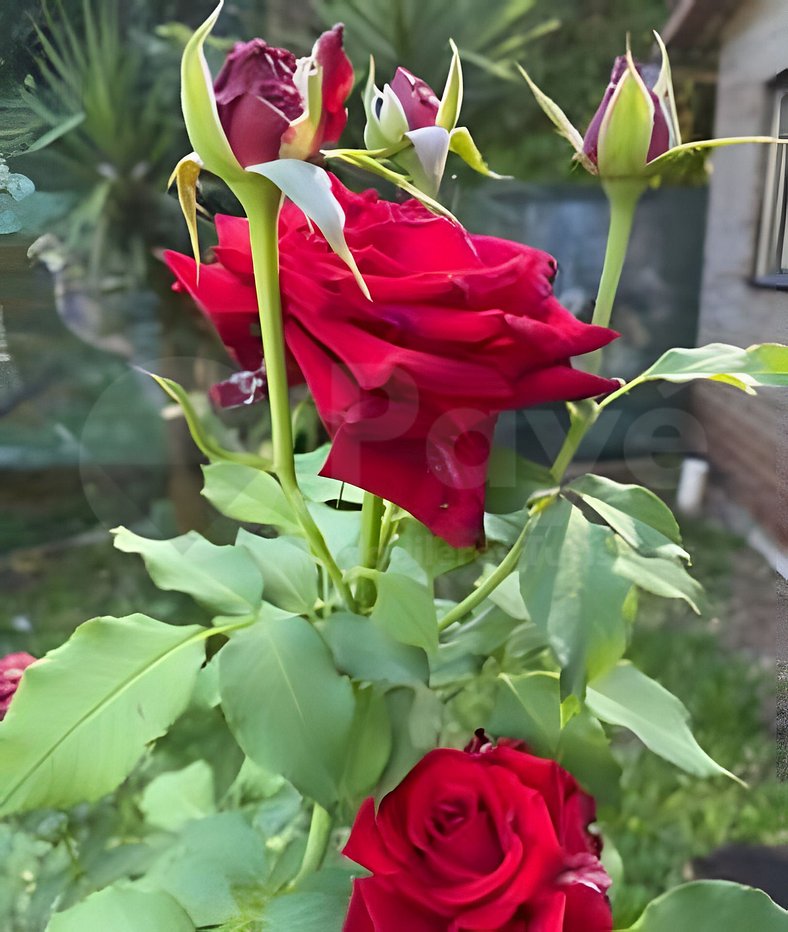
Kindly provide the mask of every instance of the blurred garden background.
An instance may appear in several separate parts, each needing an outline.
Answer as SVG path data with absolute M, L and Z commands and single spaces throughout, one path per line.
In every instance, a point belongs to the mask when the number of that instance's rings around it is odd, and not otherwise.
M 238 447 L 266 436 L 263 408 L 214 413 L 206 390 L 233 367 L 191 303 L 176 295 L 160 258 L 162 248 L 189 249 L 177 199 L 165 190 L 172 167 L 189 149 L 180 115 L 178 65 L 186 38 L 212 7 L 210 0 L 4 0 L 0 9 L 0 654 L 25 649 L 40 657 L 87 617 L 134 612 L 142 604 L 159 619 L 194 622 L 193 604 L 154 588 L 137 558 L 113 550 L 107 529 L 123 524 L 147 536 L 171 536 L 194 528 L 222 542 L 223 522 L 199 494 L 199 458 L 181 416 L 144 370 L 174 377 L 191 391 L 197 410 Z M 558 296 L 573 312 L 588 317 L 603 257 L 607 218 L 604 197 L 585 173 L 573 171 L 567 152 L 516 71 L 518 61 L 581 127 L 591 117 L 628 33 L 639 57 L 650 58 L 654 30 L 693 4 L 645 0 L 234 0 L 208 50 L 215 68 L 235 39 L 256 35 L 304 54 L 325 25 L 345 22 L 347 48 L 363 83 L 371 51 L 381 82 L 402 64 L 440 89 L 451 54 L 444 37 L 454 37 L 464 61 L 467 93 L 463 116 L 493 169 L 513 179 L 492 183 L 459 169 L 445 184 L 442 198 L 470 228 L 545 247 L 559 258 Z M 697 739 L 712 756 L 749 783 L 698 782 L 630 744 L 619 746 L 625 775 L 622 805 L 602 807 L 601 822 L 614 841 L 621 836 L 626 875 L 616 888 L 616 912 L 624 925 L 655 895 L 689 875 L 727 877 L 760 886 L 788 907 L 788 760 L 784 741 L 778 754 L 775 706 L 781 530 L 731 518 L 724 485 L 702 512 L 684 521 L 686 545 L 711 599 L 702 618 L 680 605 L 646 607 L 631 657 L 682 699 L 692 712 Z M 708 196 L 704 178 L 692 185 L 648 194 L 639 222 L 614 324 L 623 334 L 606 361 L 611 375 L 633 376 L 669 345 L 694 345 L 698 328 Z M 113 841 L 142 833 L 140 781 L 130 780 L 108 803 L 63 814 L 39 814 L 0 825 L 0 925 L 11 932 L 38 932 L 55 903 L 64 904 L 134 868 L 112 861 Z M 582 452 L 602 472 L 655 487 L 673 504 L 683 456 L 699 452 L 703 422 L 687 390 L 661 396 L 662 421 L 645 423 L 642 412 L 655 406 L 647 392 L 599 431 Z M 714 135 L 718 47 L 699 34 L 696 48 L 684 35 L 676 69 L 680 116 L 686 139 Z M 560 445 L 562 414 L 550 409 L 502 418 L 500 442 L 542 462 Z M 182 767 L 206 752 L 198 726 L 185 720 L 164 749 Z M 200 196 L 207 215 L 238 209 L 207 177 Z M 298 439 L 305 451 L 321 440 L 315 414 L 304 406 Z M 347 144 L 361 143 L 363 111 L 357 94 L 352 99 Z M 231 769 L 233 749 L 215 748 L 215 760 Z M 346 172 L 345 182 L 358 189 L 370 180 Z M 201 242 L 210 245 L 211 225 L 203 223 Z

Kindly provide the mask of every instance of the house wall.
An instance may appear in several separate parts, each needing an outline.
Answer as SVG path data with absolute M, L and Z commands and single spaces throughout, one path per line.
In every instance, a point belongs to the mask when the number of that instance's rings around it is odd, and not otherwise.
M 763 146 L 749 145 L 720 150 L 714 154 L 710 195 L 698 343 L 725 342 L 743 346 L 766 341 L 788 342 L 788 292 L 758 288 L 749 283 L 753 274 L 767 154 Z M 732 501 L 744 507 L 784 547 L 788 546 L 788 521 L 780 503 L 780 487 L 787 475 L 786 405 L 779 390 L 764 390 L 755 399 L 725 385 L 697 385 L 694 406 L 704 431 L 714 475 Z M 784 0 L 742 0 L 723 31 L 715 133 L 717 137 L 768 133 L 772 107 L 767 82 L 788 67 L 788 3 Z

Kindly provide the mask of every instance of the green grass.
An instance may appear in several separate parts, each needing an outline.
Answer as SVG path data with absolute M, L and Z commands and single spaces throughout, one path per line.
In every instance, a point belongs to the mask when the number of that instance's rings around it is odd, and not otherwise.
M 777 756 L 777 771 L 778 779 L 788 782 L 788 663 L 782 661 L 778 666 L 777 695 L 776 699 L 777 715 L 776 740 Z
M 703 524 L 685 528 L 685 545 L 695 557 L 694 575 L 705 585 L 710 597 L 710 617 L 699 619 L 677 604 L 655 599 L 644 599 L 631 651 L 633 661 L 682 699 L 692 714 L 693 731 L 706 752 L 750 784 L 746 789 L 724 778 L 704 781 L 689 777 L 644 750 L 634 740 L 620 746 L 628 765 L 625 769 L 622 809 L 602 821 L 622 857 L 626 872 L 614 898 L 617 923 L 625 927 L 635 919 L 649 900 L 686 879 L 690 861 L 730 842 L 751 842 L 776 845 L 788 843 L 788 784 L 778 781 L 775 766 L 775 744 L 768 719 L 773 712 L 774 679 L 756 660 L 725 649 L 717 632 L 734 621 L 730 607 L 731 581 L 742 540 Z M 785 750 L 783 746 L 781 767 L 785 768 Z
M 90 618 L 105 615 L 121 616 L 141 611 L 159 619 L 176 623 L 205 623 L 208 617 L 191 599 L 180 594 L 158 590 L 150 580 L 140 558 L 114 550 L 109 532 L 104 540 L 85 546 L 76 546 L 47 554 L 30 551 L 0 561 L 0 589 L 4 593 L 0 610 L 0 655 L 13 651 L 25 650 L 39 656 L 62 643 L 78 625 Z

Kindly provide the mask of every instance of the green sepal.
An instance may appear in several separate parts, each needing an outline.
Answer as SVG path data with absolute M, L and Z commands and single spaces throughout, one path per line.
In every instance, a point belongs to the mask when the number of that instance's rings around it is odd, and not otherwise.
M 450 38 L 449 42 L 452 50 L 452 58 L 446 82 L 435 121 L 435 125 L 443 128 L 450 132 L 455 128 L 458 122 L 461 110 L 464 90 L 462 69 L 459 51 L 454 41 Z
M 217 6 L 207 19 L 195 30 L 184 49 L 181 66 L 181 79 L 182 85 L 181 98 L 184 119 L 188 135 L 194 150 L 202 161 L 205 169 L 229 181 L 243 176 L 244 170 L 236 158 L 228 141 L 220 120 L 213 88 L 213 83 L 204 52 L 204 45 L 221 13 L 224 0 L 220 0 Z
M 265 470 L 271 467 L 271 462 L 253 453 L 228 450 L 210 435 L 194 407 L 185 389 L 175 381 L 141 369 L 139 370 L 154 379 L 157 383 L 181 408 L 192 438 L 195 444 L 206 457 L 213 462 L 225 461 L 237 463 Z

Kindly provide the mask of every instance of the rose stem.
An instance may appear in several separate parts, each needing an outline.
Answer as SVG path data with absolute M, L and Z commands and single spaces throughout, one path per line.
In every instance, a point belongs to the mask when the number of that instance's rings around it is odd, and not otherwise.
M 579 447 L 585 435 L 597 420 L 601 409 L 592 401 L 587 409 L 582 412 L 576 407 L 572 413 L 569 428 L 551 470 L 551 474 L 557 483 L 561 482 Z
M 295 468 L 293 435 L 290 408 L 279 279 L 278 222 L 281 193 L 271 181 L 256 175 L 248 184 L 234 186 L 234 191 L 241 201 L 248 219 L 255 281 L 258 303 L 272 427 L 273 469 L 304 533 L 315 555 L 321 560 L 341 597 L 351 610 L 355 610 L 355 600 L 319 529 L 308 510 L 298 485 Z
M 294 889 L 307 877 L 319 869 L 325 856 L 330 839 L 332 824 L 332 818 L 328 811 L 315 802 L 313 808 L 309 832 L 305 851 L 299 871 L 289 886 Z
M 364 492 L 361 516 L 360 547 L 360 566 L 373 569 L 377 567 L 381 535 L 381 524 L 383 516 L 384 504 L 381 498 L 369 492 Z M 362 577 L 358 584 L 356 592 L 357 600 L 364 609 L 370 605 L 374 597 L 374 580 Z
M 476 589 L 439 619 L 438 626 L 439 631 L 442 631 L 471 612 L 509 576 L 516 567 L 525 542 L 528 523 L 526 523 L 514 544 L 498 566 L 483 581 Z
M 604 182 L 603 186 L 610 205 L 610 221 L 605 258 L 594 310 L 592 324 L 608 328 L 628 248 L 636 207 L 645 186 L 639 181 L 618 181 Z M 586 362 L 587 371 L 595 373 L 600 369 L 602 349 L 588 355 Z

